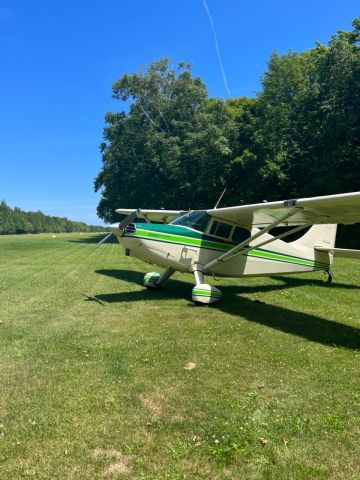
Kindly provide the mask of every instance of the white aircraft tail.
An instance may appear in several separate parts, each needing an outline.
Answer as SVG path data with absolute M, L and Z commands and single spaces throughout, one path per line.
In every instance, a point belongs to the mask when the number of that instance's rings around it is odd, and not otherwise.
M 302 246 L 314 248 L 317 247 L 323 247 L 331 249 L 335 246 L 336 235 L 337 231 L 337 224 L 320 224 L 318 225 L 314 225 L 299 239 L 292 243 Z
M 313 225 L 304 236 L 292 243 L 299 245 L 314 248 L 318 252 L 323 252 L 329 254 L 330 262 L 331 264 L 334 257 L 351 258 L 360 260 L 360 250 L 347 249 L 339 248 L 335 248 L 335 243 L 337 228 L 337 224 L 328 224 L 324 225 Z

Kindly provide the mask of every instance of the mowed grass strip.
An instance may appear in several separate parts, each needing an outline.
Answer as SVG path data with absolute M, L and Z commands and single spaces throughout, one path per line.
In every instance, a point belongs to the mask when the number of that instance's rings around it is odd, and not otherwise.
M 73 479 L 115 478 L 134 479 L 358 479 L 360 451 L 359 430 L 360 389 L 359 384 L 360 310 L 360 280 L 359 263 L 336 259 L 334 266 L 334 283 L 327 287 L 323 273 L 282 277 L 208 281 L 223 290 L 223 298 L 212 307 L 197 308 L 191 303 L 192 276 L 176 274 L 161 292 L 148 292 L 142 286 L 142 275 L 155 268 L 125 255 L 116 242 L 94 247 L 101 236 L 67 234 L 0 237 L 0 478 Z

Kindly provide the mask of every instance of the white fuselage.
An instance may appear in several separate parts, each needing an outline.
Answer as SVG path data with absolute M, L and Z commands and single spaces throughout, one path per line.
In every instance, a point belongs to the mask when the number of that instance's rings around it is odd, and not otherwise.
M 125 232 L 121 237 L 118 233 L 118 240 L 125 248 L 130 250 L 131 255 L 141 259 L 149 263 L 183 272 L 191 272 L 196 264 L 205 265 L 216 259 L 225 252 L 234 247 L 234 243 L 221 240 L 217 238 L 212 239 L 189 227 L 174 227 L 170 225 L 162 226 L 150 224 L 137 224 L 134 233 Z M 243 254 L 238 254 L 233 258 L 215 266 L 204 274 L 214 274 L 225 277 L 264 276 L 278 274 L 297 273 L 328 269 L 332 260 L 332 256 L 325 252 L 320 252 L 311 247 L 302 245 L 295 241 L 290 243 L 277 239 L 265 246 L 251 250 Z M 273 238 L 270 234 L 264 233 L 261 238 L 262 242 Z M 251 233 L 252 235 L 258 231 L 255 227 Z M 113 233 L 117 234 L 116 229 L 112 228 Z

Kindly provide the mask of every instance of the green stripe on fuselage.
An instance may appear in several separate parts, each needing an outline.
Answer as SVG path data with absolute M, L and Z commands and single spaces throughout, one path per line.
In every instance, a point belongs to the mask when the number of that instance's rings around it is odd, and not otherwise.
M 148 224 L 137 224 L 135 234 L 126 233 L 124 237 L 130 237 L 161 242 L 165 243 L 169 243 L 208 249 L 223 252 L 227 252 L 236 245 L 236 243 L 218 239 L 212 240 L 209 236 L 186 227 L 167 225 L 162 224 L 158 225 L 151 224 L 151 228 Z M 244 255 L 261 259 L 294 264 L 322 269 L 327 269 L 330 265 L 327 263 L 272 251 L 270 250 L 258 248 L 250 251 Z
M 222 251 L 226 252 L 234 245 L 204 239 L 199 233 L 199 237 L 193 237 L 188 235 L 188 229 L 184 230 L 179 234 L 179 232 L 175 233 L 168 233 L 141 228 L 137 228 L 135 234 L 129 236 L 131 236 L 146 239 L 156 240 L 170 243 L 174 243 L 198 247 L 204 247 Z

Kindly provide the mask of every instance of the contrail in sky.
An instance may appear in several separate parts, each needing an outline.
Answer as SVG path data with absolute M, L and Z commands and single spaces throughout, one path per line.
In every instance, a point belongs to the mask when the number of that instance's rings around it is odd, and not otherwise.
M 206 0 L 203 0 L 203 4 L 206 12 L 208 16 L 210 23 L 214 39 L 216 51 L 217 53 L 218 59 L 222 73 L 225 86 L 227 92 L 230 97 L 231 93 L 229 88 L 228 85 L 226 76 L 221 57 L 220 51 L 219 49 L 217 37 L 213 20 L 209 9 Z

